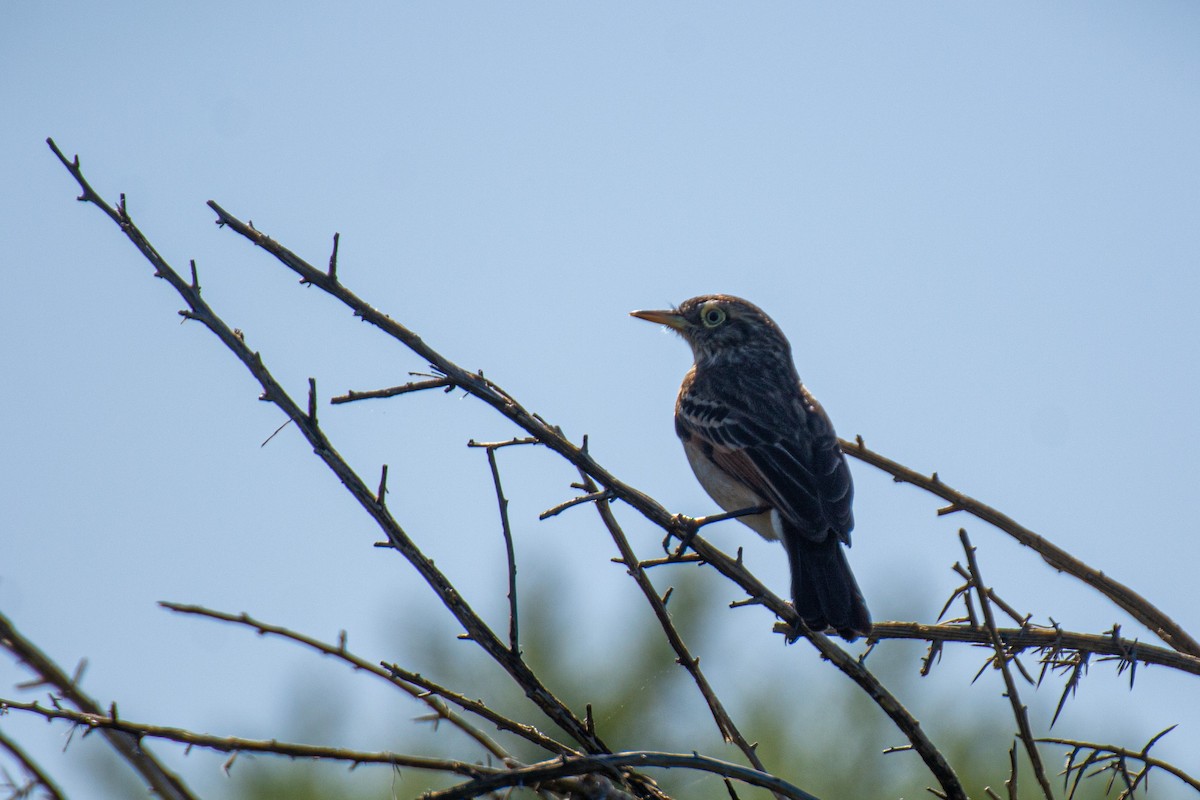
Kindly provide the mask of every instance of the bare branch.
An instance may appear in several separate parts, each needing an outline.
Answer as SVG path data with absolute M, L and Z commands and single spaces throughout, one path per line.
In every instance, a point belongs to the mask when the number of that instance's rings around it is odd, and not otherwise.
M 695 563 L 700 564 L 704 563 L 704 559 L 696 553 L 688 553 L 678 556 L 672 554 L 662 557 L 651 559 L 646 559 L 639 562 L 639 566 L 645 569 L 660 566 Z M 623 559 L 619 558 L 611 559 L 616 563 L 624 563 Z
M 48 720 L 64 720 L 86 728 L 120 733 L 136 740 L 151 738 L 178 742 L 190 746 L 231 753 L 252 752 L 298 758 L 320 759 L 349 762 L 353 764 L 383 764 L 479 777 L 489 773 L 488 768 L 466 762 L 431 758 L 379 751 L 375 752 L 298 743 L 213 736 L 178 728 L 135 722 L 109 715 L 73 711 L 63 708 L 48 708 L 38 704 L 0 698 L 0 709 L 16 710 L 40 716 Z
M 767 771 L 756 751 L 756 747 L 748 742 L 737 727 L 700 669 L 699 658 L 693 656 L 673 622 L 666 608 L 667 599 L 671 590 L 661 597 L 646 573 L 614 515 L 608 501 L 601 499 L 596 504 L 597 511 L 621 553 L 621 560 L 649 603 L 670 645 L 677 655 L 677 662 L 689 672 L 706 702 L 721 734 L 725 741 L 735 743 L 755 769 L 761 772 Z M 581 473 L 585 490 L 592 492 L 596 486 L 586 474 Z
M 0 731 L 0 747 L 9 752 L 31 779 L 30 791 L 22 790 L 14 793 L 13 798 L 23 797 L 31 793 L 33 785 L 40 785 L 44 791 L 49 800 L 65 800 L 65 795 L 57 785 L 45 772 L 17 743 Z
M 234 217 L 211 200 L 208 205 L 217 213 L 218 221 L 269 252 L 287 267 L 345 304 L 358 316 L 404 344 L 460 388 L 489 405 L 567 460 L 617 497 L 635 508 L 651 521 L 681 539 L 691 534 L 688 526 L 647 495 L 618 479 L 604 468 L 587 452 L 571 443 L 561 432 L 527 410 L 500 388 L 480 375 L 465 370 L 440 354 L 414 333 L 361 300 L 342 284 L 329 281 L 326 275 L 268 237 Z M 966 794 L 952 768 L 926 735 L 918 722 L 868 670 L 821 634 L 805 633 L 806 638 L 827 658 L 859 685 L 884 711 L 910 740 L 919 755 L 951 798 L 966 798 Z M 723 574 L 734 579 L 754 597 L 762 597 L 764 605 L 797 629 L 802 626 L 792 607 L 769 592 L 739 564 L 697 536 L 691 546 Z M 580 742 L 588 741 L 586 730 L 575 729 L 576 721 L 566 728 Z
M 354 668 L 378 677 L 399 688 L 429 706 L 438 717 L 446 720 L 474 740 L 495 757 L 504 761 L 512 760 L 512 756 L 496 742 L 455 712 L 450 709 L 426 688 L 395 676 L 393 672 L 354 654 L 346 648 L 344 638 L 335 646 L 283 627 L 270 624 L 256 619 L 245 613 L 235 614 L 213 610 L 200 606 L 160 601 L 160 606 L 176 613 L 201 617 L 248 627 L 261 635 L 279 637 L 299 644 L 343 661 Z
M 399 680 L 421 687 L 424 691 L 442 698 L 494 724 L 498 729 L 514 733 L 548 751 L 560 755 L 580 755 L 579 751 L 569 747 L 546 735 L 533 726 L 521 723 L 504 716 L 486 706 L 480 701 L 471 699 L 439 685 L 419 674 L 408 671 L 394 664 L 383 662 L 380 664 L 386 671 Z M 594 730 L 593 726 L 588 726 L 588 730 Z
M 8 618 L 0 613 L 0 646 L 7 650 L 39 676 L 42 684 L 55 687 L 56 695 L 68 701 L 84 714 L 102 715 L 101 707 L 79 688 L 75 679 L 67 676 L 60 667 L 31 642 L 19 633 Z M 151 753 L 135 739 L 117 730 L 105 730 L 104 735 L 114 750 L 140 774 L 145 782 L 166 800 L 196 800 L 194 796 L 180 778 L 168 769 Z
M 1005 645 L 1009 650 L 1032 649 L 1063 649 L 1098 654 L 1110 659 L 1126 661 L 1134 643 L 1131 639 L 1115 639 L 1111 636 L 1057 630 L 1051 628 L 1026 627 L 996 629 Z M 926 625 L 914 622 L 890 621 L 874 623 L 869 640 L 901 639 L 989 644 L 990 634 L 984 629 L 952 624 Z M 1200 676 L 1200 659 L 1164 648 L 1137 643 L 1136 659 L 1142 663 L 1159 665 Z
M 1200 658 L 1200 644 L 1172 619 L 1135 591 L 1098 570 L 1094 569 L 1042 537 L 993 508 L 944 484 L 935 473 L 926 476 L 868 449 L 860 435 L 854 443 L 839 439 L 842 451 L 892 475 L 896 481 L 911 484 L 951 502 L 953 506 L 989 523 L 1038 553 L 1052 567 L 1073 576 L 1099 591 L 1160 637 L 1165 643 L 1180 652 Z
M 257 230 L 239 221 L 213 203 L 219 222 L 267 250 L 302 278 L 345 303 L 355 314 L 397 339 L 428 361 L 436 375 L 422 386 L 410 384 L 407 392 L 436 387 L 457 388 L 487 403 L 529 435 L 511 443 L 539 442 L 552 449 L 594 482 L 594 491 L 563 506 L 594 501 L 598 507 L 612 499 L 623 500 L 685 544 L 702 522 L 672 515 L 652 499 L 614 477 L 559 431 L 480 373 L 464 370 L 435 351 L 414 333 L 368 305 L 343 287 L 332 273 L 316 269 Z M 1163 664 L 1195 673 L 1200 656 L 1200 645 L 1176 623 L 1135 592 L 1081 562 L 999 512 L 945 485 L 936 474 L 924 476 L 868 450 L 859 438 L 858 444 L 842 443 L 846 452 L 948 501 L 941 514 L 964 511 L 989 522 L 1040 554 L 1052 566 L 1090 584 L 1177 650 L 1175 656 L 1112 636 L 1111 647 L 1080 638 L 1077 653 L 1101 652 L 1135 677 L 1138 662 Z M 103 208 L 154 266 L 155 276 L 167 279 L 188 302 L 186 317 L 200 321 L 216 333 L 262 382 L 265 398 L 278 404 L 355 496 L 360 496 L 348 467 L 333 451 L 316 424 L 314 408 L 306 415 L 275 385 L 256 355 L 245 349 L 238 332 L 229 330 L 199 299 L 197 278 L 187 285 L 173 273 L 131 222 L 123 199 L 116 210 L 103 203 L 83 180 L 76 163 L 70 164 L 55 147 L 55 152 L 84 189 L 83 199 Z M 903 731 L 950 796 L 962 796 L 952 771 L 903 707 L 870 674 L 824 636 L 796 630 L 868 693 Z M 986 617 L 997 606 L 1020 624 L 1020 631 L 997 628 L 994 618 L 980 626 L 1005 666 L 1020 649 L 1016 642 L 1053 640 L 1043 646 L 1054 649 L 1043 667 L 1070 669 L 1077 683 L 1081 662 L 1058 658 L 1059 651 L 1071 649 L 1066 640 L 1087 635 L 1039 631 L 993 592 L 979 584 L 978 598 Z M 746 589 L 749 603 L 764 604 L 789 625 L 798 625 L 793 611 L 760 585 L 740 564 L 697 537 L 694 547 L 698 556 Z M 420 566 L 423 556 L 393 521 L 367 509 L 388 534 L 389 544 L 407 556 L 460 620 L 473 615 L 448 584 L 439 586 L 440 573 Z M 544 712 L 562 726 L 591 753 L 605 752 L 593 731 L 539 687 L 530 695 Z M 962 626 L 926 626 L 928 641 L 972 641 L 973 632 L 958 630 Z M 884 631 L 868 640 L 911 638 L 894 623 L 884 623 Z M 517 665 L 504 666 L 528 694 L 531 686 Z M 484 624 L 477 632 L 474 621 L 463 623 L 472 640 L 492 633 Z M 967 595 L 968 617 L 974 620 L 974 597 Z M 516 639 L 511 629 L 507 651 L 513 653 Z M 484 648 L 504 664 L 490 642 Z M 682 559 L 641 563 L 641 568 Z
M 516 437 L 502 441 L 476 441 L 470 438 L 467 442 L 467 447 L 487 447 L 491 450 L 495 450 L 499 447 L 510 447 L 518 445 L 540 445 L 540 442 L 532 437 Z
M 486 451 L 498 504 L 503 536 L 505 542 L 508 573 L 508 596 L 510 614 L 509 647 L 513 653 L 520 655 L 517 593 L 515 552 L 512 532 L 508 514 L 508 502 L 503 493 L 494 447 L 487 447 Z
M 454 384 L 447 377 L 435 377 L 426 380 L 407 383 L 399 386 L 376 390 L 362 391 L 350 391 L 343 395 L 333 397 L 330 401 L 331 404 L 341 404 L 363 400 L 385 398 L 436 388 L 444 388 L 448 390 L 454 389 Z
M 906 737 L 942 787 L 947 796 L 959 800 L 966 800 L 967 796 L 951 766 L 925 733 L 919 722 L 911 714 L 859 660 L 851 656 L 822 633 L 807 630 L 792 607 L 768 589 L 737 560 L 724 553 L 697 535 L 690 544 L 693 550 L 722 574 L 738 583 L 755 603 L 765 606 L 783 621 L 778 629 L 790 636 L 802 635 L 818 650 L 823 658 L 831 663 L 855 683 L 872 699 Z
M 594 773 L 602 774 L 620 768 L 644 768 L 648 767 L 681 768 L 709 772 L 769 790 L 780 796 L 797 800 L 818 800 L 814 796 L 783 780 L 759 771 L 706 756 L 642 751 L 558 759 L 504 772 L 496 772 L 450 789 L 424 794 L 422 800 L 464 800 L 513 786 L 533 786 L 564 777 Z
M 262 398 L 278 406 L 300 431 L 316 453 L 384 532 L 391 547 L 404 555 L 476 642 L 520 685 L 529 699 L 550 719 L 591 753 L 611 752 L 604 742 L 555 697 L 521 658 L 509 650 L 420 549 L 333 446 L 324 432 L 282 387 L 266 367 L 259 353 L 253 352 L 157 252 L 126 214 L 115 212 L 88 187 L 77 165 L 70 164 L 50 141 L 52 149 L 84 189 L 84 199 L 96 204 L 118 223 L 122 231 L 154 267 L 156 276 L 166 279 L 190 307 L 190 316 L 212 331 L 263 387 Z M 437 354 L 418 337 L 357 298 L 344 287 L 248 225 L 238 221 L 210 201 L 210 205 L 219 215 L 218 223 L 232 228 L 295 267 L 302 278 L 351 304 L 362 318 L 400 337 L 414 351 L 433 355 L 427 361 L 458 385 L 535 428 L 569 450 L 573 447 L 561 436 L 480 375 L 467 372 Z M 640 795 L 661 798 L 661 792 L 636 776 L 630 776 Z

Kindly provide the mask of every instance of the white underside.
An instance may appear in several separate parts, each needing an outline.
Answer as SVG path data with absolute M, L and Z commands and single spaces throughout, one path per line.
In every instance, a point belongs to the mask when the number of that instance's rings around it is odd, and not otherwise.
M 700 484 L 715 502 L 725 511 L 735 511 L 768 504 L 758 494 L 723 471 L 701 453 L 700 448 L 685 442 L 684 448 L 690 464 Z M 751 516 L 740 517 L 739 520 L 770 541 L 779 540 L 781 528 L 779 514 L 774 508 L 767 512 Z

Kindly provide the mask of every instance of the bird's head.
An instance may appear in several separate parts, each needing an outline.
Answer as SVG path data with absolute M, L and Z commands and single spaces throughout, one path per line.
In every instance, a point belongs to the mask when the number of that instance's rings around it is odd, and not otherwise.
M 764 351 L 790 358 L 790 346 L 776 323 L 753 303 L 728 295 L 703 295 L 686 300 L 673 310 L 646 310 L 630 312 L 633 316 L 669 327 L 679 333 L 691 347 L 697 364 L 719 357 L 735 357 L 755 351 Z

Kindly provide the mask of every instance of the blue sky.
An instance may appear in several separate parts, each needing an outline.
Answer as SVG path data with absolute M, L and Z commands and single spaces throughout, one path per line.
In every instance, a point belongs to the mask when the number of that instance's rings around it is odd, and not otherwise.
M 689 359 L 684 344 L 624 315 L 720 290 L 761 304 L 790 335 L 801 374 L 842 433 L 982 498 L 1153 599 L 1193 633 L 1200 632 L 1195 515 L 1200 268 L 1200 9 L 1188 3 L 835 4 L 220 4 L 16 4 L 0 27 L 0 175 L 6 287 L 0 293 L 0 417 L 7 456 L 0 465 L 0 609 L 61 662 L 89 658 L 88 688 L 132 717 L 222 731 L 237 707 L 267 735 L 292 686 L 265 673 L 305 670 L 307 661 L 156 609 L 161 598 L 242 610 L 330 637 L 347 626 L 367 650 L 396 633 L 385 621 L 398 602 L 438 613 L 409 570 L 369 547 L 377 535 L 291 430 L 258 447 L 281 421 L 229 355 L 198 326 L 178 324 L 179 302 L 102 215 L 73 201 L 76 189 L 42 142 L 52 135 L 107 198 L 126 191 L 136 221 L 177 268 L 196 258 L 205 295 L 297 394 L 314 375 L 324 395 L 394 384 L 424 367 L 230 233 L 217 230 L 203 201 L 213 199 L 317 263 L 340 231 L 343 281 L 462 365 L 485 373 L 594 451 L 610 469 L 673 509 L 696 515 L 715 510 L 691 476 L 671 429 L 671 402 Z M 340 448 L 366 476 L 390 463 L 394 505 L 416 538 L 484 604 L 503 599 L 502 553 L 485 461 L 462 443 L 514 432 L 478 404 L 437 395 L 322 410 Z M 1128 634 L 1149 637 L 1115 609 L 981 524 L 932 517 L 936 502 L 854 463 L 858 494 L 853 562 L 876 618 L 931 618 L 955 583 L 956 525 L 968 524 L 992 584 L 1019 606 L 1096 633 L 1120 621 Z M 570 495 L 571 470 L 534 452 L 503 455 L 529 582 L 550 569 L 590 588 L 569 605 L 605 639 L 608 603 L 636 604 L 593 518 L 584 513 L 538 525 L 536 512 Z M 1112 691 L 1130 746 L 1179 721 L 1160 753 L 1196 770 L 1200 716 L 1177 695 L 1196 686 L 1149 673 L 1132 697 L 1094 670 L 1095 692 Z M 712 535 L 747 558 L 778 591 L 787 585 L 782 555 L 734 525 Z M 71 776 L 57 730 L 5 720 L 5 730 L 28 731 L 30 747 Z M 767 619 L 734 614 L 722 635 L 770 640 Z M 640 551 L 653 552 L 659 534 L 627 517 Z M 228 689 L 227 707 L 202 689 L 217 676 Z M 21 674 L 6 663 L 0 677 L 9 687 Z

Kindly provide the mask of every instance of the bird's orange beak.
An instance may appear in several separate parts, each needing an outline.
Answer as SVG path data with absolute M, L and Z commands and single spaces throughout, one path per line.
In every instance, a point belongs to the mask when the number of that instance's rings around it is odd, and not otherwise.
M 630 312 L 631 316 L 635 317 L 659 324 L 678 330 L 682 330 L 688 326 L 688 323 L 684 317 L 675 311 L 671 310 L 639 310 Z

